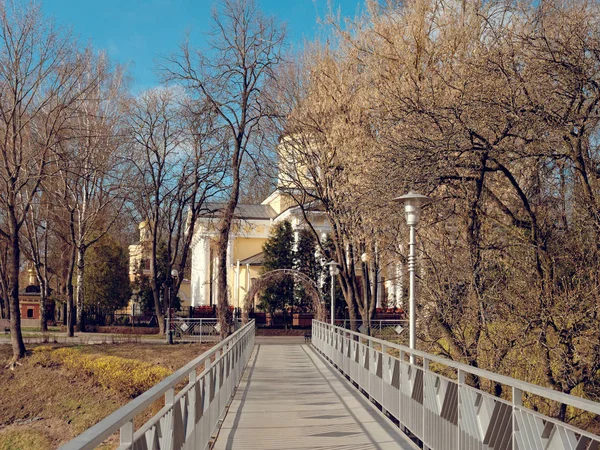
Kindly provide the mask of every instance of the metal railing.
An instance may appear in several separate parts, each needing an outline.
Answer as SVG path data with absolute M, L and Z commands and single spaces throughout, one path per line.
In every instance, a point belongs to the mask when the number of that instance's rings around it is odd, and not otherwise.
M 600 437 L 529 409 L 523 405 L 523 393 L 555 402 L 562 403 L 596 415 L 600 414 L 600 404 L 456 362 L 420 351 L 357 333 L 321 322 L 313 321 L 312 342 L 315 348 L 348 377 L 402 427 L 423 443 L 423 448 L 435 450 L 489 449 L 500 450 L 540 450 L 553 449 L 588 450 L 600 448 Z M 465 379 L 471 375 L 510 387 L 513 400 L 502 399 L 467 384 Z M 451 379 L 429 369 L 432 362 L 453 371 L 457 379 Z M 421 363 L 411 364 L 406 358 L 413 354 Z M 397 357 L 389 352 L 398 352 Z
M 408 319 L 372 319 L 369 323 L 370 331 L 371 331 L 370 335 L 382 339 L 391 340 L 397 343 L 403 343 L 404 340 L 408 343 Z M 349 319 L 336 319 L 335 324 L 341 328 L 352 329 L 353 322 L 355 324 L 355 328 L 362 334 L 366 334 L 366 323 L 359 319 L 353 321 Z
M 198 343 L 205 342 L 217 342 L 220 338 L 220 331 L 218 319 L 214 318 L 166 318 L 167 330 L 171 330 L 173 342 L 194 342 Z M 241 326 L 241 320 L 235 319 L 233 325 L 236 330 Z
M 116 432 L 120 431 L 120 441 L 119 450 L 134 449 L 175 449 L 190 448 L 203 450 L 207 448 L 211 437 L 216 432 L 219 421 L 232 397 L 252 352 L 254 344 L 255 330 L 255 321 L 251 321 L 242 328 L 168 377 L 62 447 L 61 450 L 93 449 Z M 165 406 L 138 430 L 134 431 L 134 418 L 163 396 L 165 400 Z M 176 386 L 187 379 L 186 384 L 179 392 L 175 392 Z

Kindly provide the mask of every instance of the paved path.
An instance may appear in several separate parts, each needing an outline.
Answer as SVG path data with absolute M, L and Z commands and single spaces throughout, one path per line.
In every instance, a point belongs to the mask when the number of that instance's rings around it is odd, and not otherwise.
M 214 446 L 214 450 L 233 449 L 253 449 L 258 450 L 281 449 L 331 449 L 354 450 L 385 449 L 413 449 L 417 448 L 361 394 L 307 345 L 263 345 L 258 342 Z

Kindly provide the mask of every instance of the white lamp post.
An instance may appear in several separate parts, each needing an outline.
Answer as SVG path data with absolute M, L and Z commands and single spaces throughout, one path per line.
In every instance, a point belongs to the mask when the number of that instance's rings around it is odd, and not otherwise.
M 416 247 L 415 228 L 419 221 L 421 210 L 421 206 L 429 200 L 429 197 L 411 191 L 407 194 L 394 199 L 404 203 L 407 224 L 410 230 L 408 266 L 409 278 L 409 347 L 416 350 L 416 296 L 415 291 Z M 412 353 L 409 360 L 413 363 L 415 359 Z
M 334 326 L 335 324 L 335 276 L 339 274 L 339 267 L 338 269 L 339 264 L 334 261 L 325 264 L 326 267 L 328 265 L 331 278 L 331 290 L 330 288 L 331 296 L 331 325 Z

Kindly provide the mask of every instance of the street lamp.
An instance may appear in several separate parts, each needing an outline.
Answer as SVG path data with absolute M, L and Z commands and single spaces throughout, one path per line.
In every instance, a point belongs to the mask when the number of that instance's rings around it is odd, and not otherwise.
M 415 228 L 419 221 L 421 210 L 421 206 L 429 200 L 429 197 L 411 191 L 407 194 L 396 198 L 394 201 L 403 202 L 406 216 L 406 222 L 410 229 L 409 248 L 408 266 L 409 278 L 409 345 L 410 349 L 416 349 L 416 300 L 415 289 L 416 247 Z M 411 354 L 410 359 L 411 363 L 415 362 L 414 354 Z
M 329 271 L 331 278 L 331 290 L 330 288 L 331 296 L 331 325 L 334 326 L 335 324 L 335 276 L 339 274 L 339 264 L 333 260 L 329 262 L 324 265 L 329 267 Z
M 170 274 L 166 281 L 167 288 L 168 302 L 167 325 L 167 344 L 173 344 L 173 337 L 171 329 L 171 287 L 173 283 L 173 279 L 178 277 L 178 271 L 175 269 L 173 269 Z

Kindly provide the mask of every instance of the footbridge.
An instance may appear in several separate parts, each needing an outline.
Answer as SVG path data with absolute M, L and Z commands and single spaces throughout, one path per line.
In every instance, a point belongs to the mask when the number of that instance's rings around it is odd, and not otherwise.
M 585 450 L 600 449 L 600 437 L 530 409 L 532 397 L 549 404 L 562 404 L 588 415 L 600 415 L 600 404 L 478 369 L 433 355 L 317 321 L 313 321 L 311 342 L 296 345 L 268 344 L 255 339 L 255 325 L 251 321 L 211 349 L 64 446 L 64 450 L 97 448 L 118 432 L 118 449 L 146 450 L 215 449 L 353 449 L 512 450 Z M 473 386 L 472 379 L 486 380 L 501 385 L 503 394 L 499 397 Z M 164 397 L 164 407 L 142 425 L 140 417 L 147 417 L 147 408 Z

